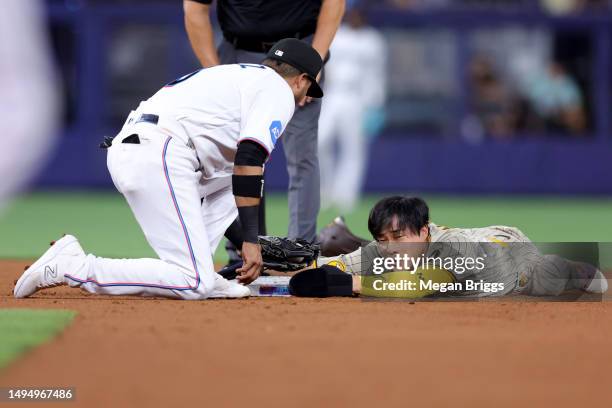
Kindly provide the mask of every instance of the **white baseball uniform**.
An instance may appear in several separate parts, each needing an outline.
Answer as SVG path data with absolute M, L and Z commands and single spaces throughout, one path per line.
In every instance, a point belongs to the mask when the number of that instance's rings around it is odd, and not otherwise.
M 1 5 L 0 20 L 0 131 L 2 142 L 0 153 L 0 211 L 15 193 L 19 192 L 39 170 L 52 146 L 56 130 L 60 103 L 58 97 L 57 80 L 52 64 L 49 46 L 45 30 L 44 7 L 39 0 L 3 0 Z
M 326 64 L 325 77 L 325 92 L 319 124 L 319 158 L 321 173 L 321 188 L 322 206 L 327 207 L 334 205 L 346 211 L 350 211 L 358 200 L 362 186 L 367 162 L 367 142 L 365 132 L 365 118 L 368 113 L 383 107 L 386 95 L 386 48 L 384 39 L 380 33 L 369 27 L 355 29 L 343 24 L 338 31 L 331 46 L 330 61 Z M 335 154 L 335 144 L 338 144 L 339 152 Z
M 67 282 L 93 293 L 120 295 L 162 296 L 189 299 L 203 299 L 209 296 L 216 279 L 222 279 L 214 270 L 212 256 L 226 229 L 238 216 L 231 185 L 234 158 L 239 141 L 248 140 L 255 141 L 270 153 L 293 114 L 295 106 L 294 96 L 287 82 L 272 69 L 260 65 L 236 64 L 204 69 L 185 76 L 167 85 L 133 111 L 108 150 L 108 167 L 115 186 L 125 197 L 151 246 L 161 259 L 107 259 L 88 255 L 86 263 L 79 271 L 66 275 Z M 138 135 L 139 144 L 127 143 Z

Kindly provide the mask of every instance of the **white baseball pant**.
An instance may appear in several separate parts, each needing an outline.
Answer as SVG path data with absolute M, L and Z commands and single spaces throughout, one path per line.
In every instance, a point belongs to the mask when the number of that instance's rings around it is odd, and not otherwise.
M 70 286 L 79 287 L 96 294 L 158 296 L 195 300 L 208 298 L 213 288 L 215 280 L 221 278 L 214 271 L 213 254 L 225 231 L 237 216 L 237 210 L 231 188 L 231 176 L 202 183 L 199 162 L 195 150 L 179 137 L 169 134 L 154 124 L 141 123 L 126 126 L 114 140 L 108 151 L 107 165 L 116 188 L 124 195 L 150 245 L 158 255 L 160 259 L 109 259 L 88 255 L 85 265 L 77 272 L 66 276 Z M 121 143 L 132 134 L 138 134 L 140 144 Z

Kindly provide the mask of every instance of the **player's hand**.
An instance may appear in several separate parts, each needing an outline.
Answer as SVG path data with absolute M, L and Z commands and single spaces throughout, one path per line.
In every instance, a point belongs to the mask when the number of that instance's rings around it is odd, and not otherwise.
M 247 284 L 255 280 L 261 273 L 263 267 L 263 263 L 260 244 L 244 242 L 242 246 L 241 253 L 243 261 L 243 266 L 236 271 L 238 280 L 240 283 Z

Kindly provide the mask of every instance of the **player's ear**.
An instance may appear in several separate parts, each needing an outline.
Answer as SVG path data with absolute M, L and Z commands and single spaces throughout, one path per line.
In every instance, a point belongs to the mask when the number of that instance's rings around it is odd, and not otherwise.
M 425 225 L 420 229 L 419 234 L 420 237 L 425 239 L 426 238 L 429 236 L 429 226 L 427 225 Z
M 305 78 L 305 74 L 300 74 L 291 78 L 290 83 L 291 87 L 299 91 L 304 88 L 305 84 L 304 82 Z

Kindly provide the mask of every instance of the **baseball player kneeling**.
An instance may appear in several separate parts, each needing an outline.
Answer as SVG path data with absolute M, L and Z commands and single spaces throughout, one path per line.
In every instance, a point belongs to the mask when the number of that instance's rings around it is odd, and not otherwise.
M 534 244 L 517 228 L 504 226 L 493 226 L 481 228 L 446 228 L 430 222 L 428 205 L 421 198 L 396 196 L 382 199 L 371 210 L 367 225 L 375 241 L 368 243 L 351 234 L 340 218 L 319 233 L 322 256 L 317 259 L 316 267 L 296 274 L 291 280 L 290 289 L 296 296 L 350 296 L 354 294 L 383 297 L 418 298 L 428 296 L 499 296 L 513 294 L 536 296 L 557 296 L 568 290 L 579 290 L 589 293 L 601 294 L 607 292 L 608 284 L 603 273 L 590 263 L 574 261 L 555 255 L 542 254 Z
M 260 275 L 262 261 L 258 238 L 258 208 L 262 187 L 263 166 L 294 112 L 295 104 L 306 96 L 322 98 L 323 94 L 315 79 L 322 67 L 321 57 L 309 44 L 295 39 L 284 39 L 275 44 L 261 64 L 243 64 L 223 65 L 197 71 L 169 83 L 131 113 L 121 131 L 112 141 L 108 140 L 108 168 L 116 188 L 124 195 L 147 239 L 160 259 L 107 259 L 85 254 L 76 238 L 68 235 L 60 239 L 21 276 L 13 290 L 16 298 L 28 297 L 41 288 L 67 284 L 96 294 L 158 296 L 183 299 L 230 298 L 244 297 L 250 294 L 248 287 L 224 279 L 214 271 L 212 255 L 227 228 L 239 217 L 244 241 L 242 248 L 243 266 L 238 271 L 239 283 L 249 283 Z

